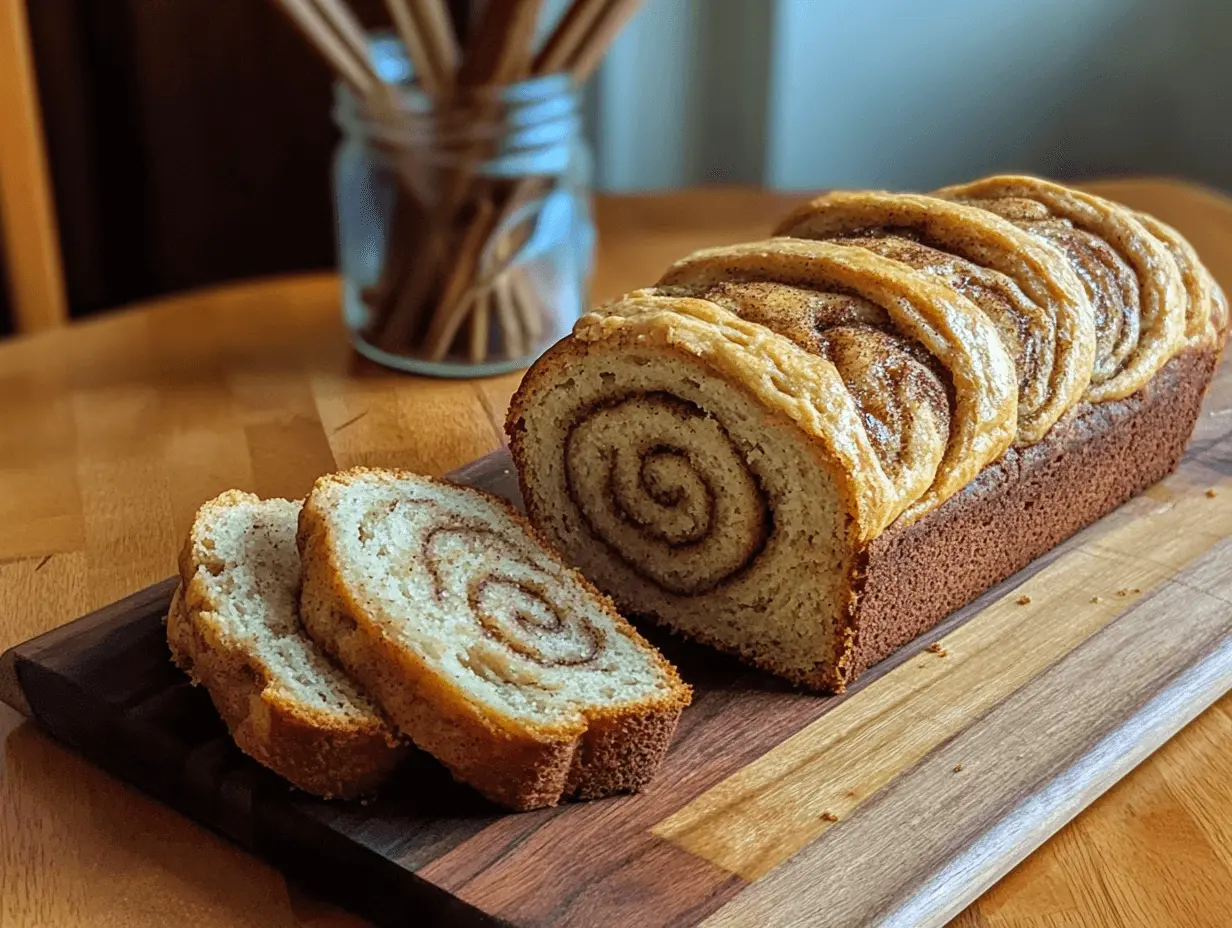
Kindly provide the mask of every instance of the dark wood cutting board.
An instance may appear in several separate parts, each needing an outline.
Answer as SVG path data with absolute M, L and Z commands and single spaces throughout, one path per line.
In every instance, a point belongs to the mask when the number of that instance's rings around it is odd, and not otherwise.
M 162 624 L 174 583 L 171 579 L 8 651 L 0 659 L 0 698 L 106 769 L 243 845 L 319 892 L 381 924 L 652 925 L 938 925 L 954 914 L 1232 685 L 1232 376 L 1221 371 L 1179 472 L 1079 535 L 872 670 L 843 698 L 805 695 L 708 650 L 655 636 L 697 692 L 657 781 L 640 795 L 519 814 L 505 814 L 460 785 L 429 757 L 414 755 L 391 786 L 372 804 L 320 802 L 295 791 L 234 749 L 205 692 L 194 688 L 169 662 Z M 454 477 L 516 496 L 504 453 L 478 461 Z

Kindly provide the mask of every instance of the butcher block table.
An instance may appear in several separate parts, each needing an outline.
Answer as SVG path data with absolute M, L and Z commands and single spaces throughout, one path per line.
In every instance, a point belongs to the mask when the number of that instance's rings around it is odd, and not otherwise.
M 499 447 L 503 412 L 520 375 L 450 382 L 397 375 L 360 362 L 347 348 L 339 318 L 336 278 L 317 275 L 237 285 L 162 300 L 43 335 L 0 343 L 0 651 L 169 576 L 197 505 L 222 490 L 236 486 L 267 496 L 299 497 L 322 472 L 354 465 L 393 465 L 430 473 L 446 472 Z M 223 839 L 103 773 L 0 704 L 0 926 L 338 926 L 359 924 Z M 1226 926 L 1232 923 L 1232 696 L 1224 696 L 991 888 L 953 922 L 963 926 Z M 593 296 L 600 301 L 654 280 L 671 261 L 698 247 L 761 237 L 798 197 L 733 188 L 599 201 L 600 255 Z M 1090 189 L 1153 213 L 1186 233 L 1227 289 L 1232 290 L 1232 200 L 1172 181 L 1129 180 L 1090 185 Z

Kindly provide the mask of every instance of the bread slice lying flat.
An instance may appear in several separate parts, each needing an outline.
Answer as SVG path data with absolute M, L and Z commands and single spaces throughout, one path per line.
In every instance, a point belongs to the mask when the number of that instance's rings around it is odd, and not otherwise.
M 298 534 L 304 577 L 301 607 L 304 626 L 381 705 L 400 730 L 488 798 L 516 810 L 553 805 L 565 797 L 592 798 L 642 788 L 655 774 L 691 693 L 671 665 L 616 612 L 610 601 L 541 544 L 526 521 L 504 501 L 477 490 L 397 471 L 359 469 L 320 478 L 305 502 Z
M 300 503 L 280 499 L 264 500 L 243 492 L 229 491 L 201 507 L 180 557 L 180 582 L 168 616 L 167 634 L 174 661 L 207 690 L 239 748 L 308 793 L 328 797 L 355 797 L 372 791 L 389 775 L 405 751 L 394 730 L 354 683 L 303 633 L 298 614 L 300 567 L 295 541 Z

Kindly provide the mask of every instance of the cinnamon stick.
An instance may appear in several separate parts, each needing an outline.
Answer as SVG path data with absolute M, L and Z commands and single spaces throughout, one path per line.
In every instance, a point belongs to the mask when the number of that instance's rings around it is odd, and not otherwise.
M 444 356 L 465 317 L 468 306 L 462 301 L 478 265 L 480 252 L 487 238 L 493 207 L 489 200 L 483 199 L 478 204 L 475 216 L 466 230 L 459 245 L 457 260 L 446 279 L 438 305 L 429 326 L 426 338 L 427 355 L 432 360 L 440 361 Z
M 336 34 L 358 60 L 366 63 L 370 60 L 367 35 L 352 10 L 340 0 L 314 0 L 317 9 L 330 24 Z
M 310 41 L 344 81 L 358 94 L 366 95 L 375 90 L 380 82 L 366 57 L 357 58 L 342 39 L 334 32 L 315 6 L 308 0 L 275 0 L 292 21 Z
M 405 48 L 414 68 L 414 73 L 420 85 L 427 93 L 439 97 L 444 93 L 445 77 L 428 45 L 421 34 L 419 26 L 406 0 L 386 0 L 386 5 L 396 30 Z
M 520 317 L 525 322 L 525 333 L 532 346 L 537 345 L 545 335 L 544 307 L 533 285 L 520 268 L 514 267 L 507 272 L 508 284 L 516 305 L 521 306 Z
M 570 69 L 570 63 L 576 58 L 581 45 L 609 4 L 610 0 L 576 0 L 563 14 L 541 49 L 535 57 L 532 70 L 537 75 L 548 74 Z
M 490 291 L 481 291 L 474 296 L 474 301 L 469 320 L 470 327 L 469 356 L 471 362 L 477 364 L 484 362 L 487 358 L 489 339 Z
M 452 25 L 449 13 L 442 0 L 410 0 L 412 14 L 432 55 L 438 75 L 449 84 L 453 84 L 453 77 L 458 70 L 460 53 L 456 34 Z
M 512 359 L 522 357 L 529 350 L 523 336 L 522 322 L 509 287 L 507 275 L 502 274 L 493 282 L 493 301 L 499 321 L 504 352 L 507 358 Z
M 568 67 L 572 73 L 576 84 L 584 83 L 593 73 L 606 53 L 610 45 L 641 4 L 642 0 L 610 0 L 602 16 L 599 17 L 578 48 Z

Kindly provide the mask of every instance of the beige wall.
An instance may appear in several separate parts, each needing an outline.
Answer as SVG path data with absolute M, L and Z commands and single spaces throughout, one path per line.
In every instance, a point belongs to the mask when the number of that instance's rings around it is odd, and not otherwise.
M 1065 177 L 1148 172 L 1182 175 L 1232 190 L 1232 0 L 649 0 L 591 88 L 599 184 L 610 189 L 652 188 L 717 180 L 763 182 L 783 187 L 866 186 L 917 189 L 1000 169 L 1030 170 Z

